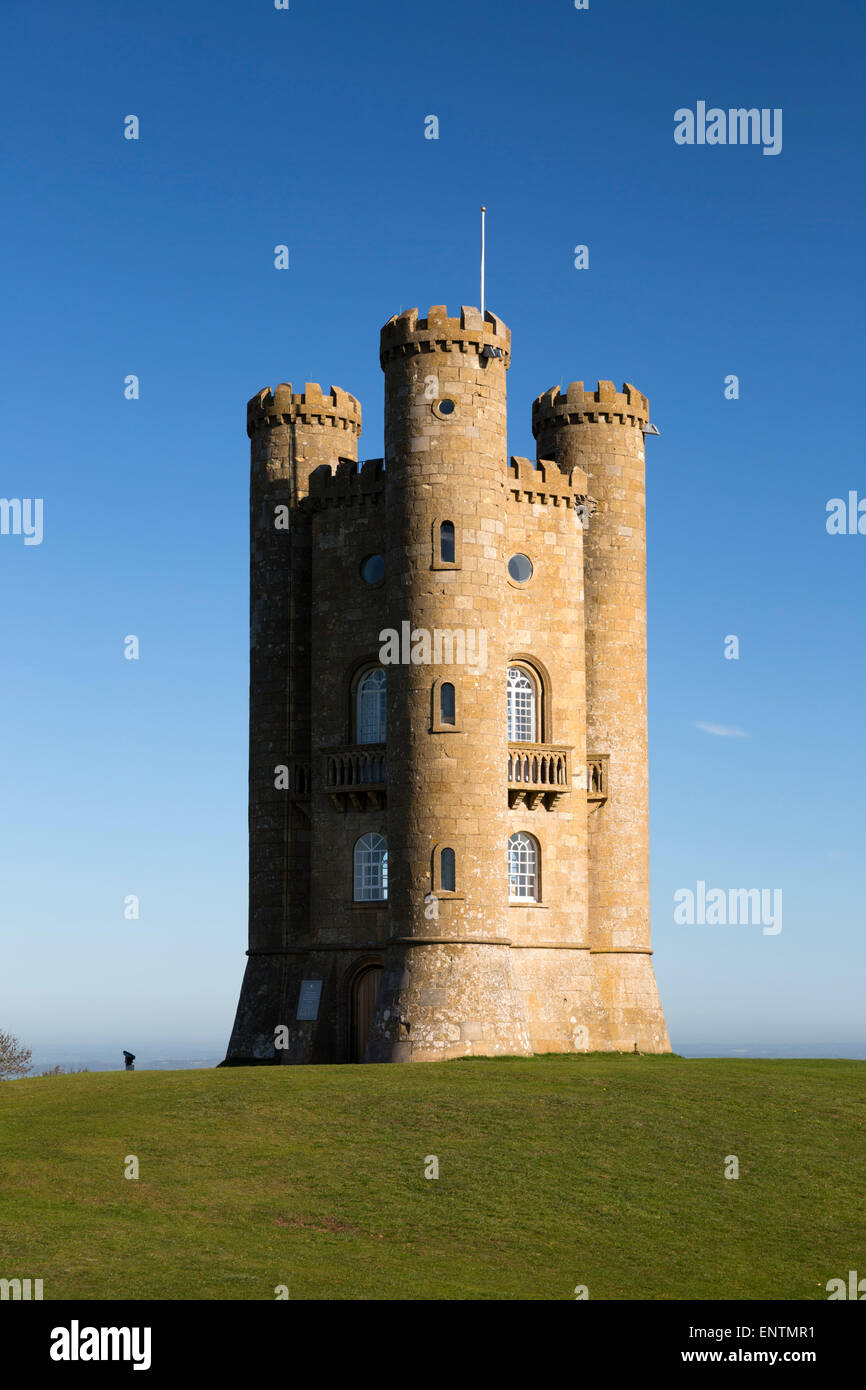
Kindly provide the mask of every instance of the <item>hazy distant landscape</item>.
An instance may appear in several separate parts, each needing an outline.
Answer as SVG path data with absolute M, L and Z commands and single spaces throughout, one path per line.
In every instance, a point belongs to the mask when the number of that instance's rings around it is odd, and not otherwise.
M 679 1044 L 674 1040 L 674 1051 L 686 1058 L 726 1058 L 783 1059 L 812 1058 L 866 1060 L 866 1040 L 856 1041 L 835 1039 L 824 1042 L 811 1040 L 807 1044 L 770 1046 L 766 1042 L 734 1047 L 724 1044 Z M 135 1070 L 186 1070 L 216 1067 L 224 1058 L 226 1049 L 209 1042 L 197 1055 L 191 1048 L 144 1048 L 136 1052 Z M 104 1048 L 94 1046 L 76 1051 L 44 1050 L 34 1054 L 31 1076 L 58 1065 L 68 1069 L 86 1068 L 91 1071 L 107 1072 L 124 1070 L 121 1047 L 115 1055 L 108 1054 Z
M 122 1049 L 118 1049 L 117 1056 L 107 1056 L 104 1051 L 91 1050 L 78 1052 L 48 1051 L 33 1056 L 31 1076 L 58 1065 L 68 1069 L 86 1069 L 90 1071 L 108 1072 L 125 1070 L 122 1058 Z M 200 1056 L 185 1055 L 167 1056 L 165 1052 L 147 1052 L 135 1053 L 135 1070 L 183 1070 L 216 1067 L 223 1058 L 226 1052 L 214 1049 Z

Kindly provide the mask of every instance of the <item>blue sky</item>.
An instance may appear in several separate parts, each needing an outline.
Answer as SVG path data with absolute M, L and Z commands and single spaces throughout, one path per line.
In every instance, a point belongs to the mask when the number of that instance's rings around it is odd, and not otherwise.
M 45 499 L 43 544 L 1 535 L 3 756 L 0 762 L 0 1020 L 42 1053 L 222 1054 L 233 1019 L 246 948 L 247 397 L 278 380 L 335 382 L 360 397 L 364 411 L 361 457 L 382 455 L 379 326 L 402 307 L 478 303 L 478 204 L 488 205 L 487 302 L 512 328 L 509 451 L 531 455 L 530 400 L 560 379 L 631 381 L 647 394 L 662 437 L 648 443 L 653 932 L 657 975 L 675 1049 L 864 1055 L 864 537 L 826 534 L 827 500 L 866 489 L 864 457 L 862 87 L 864 15 L 861 4 L 594 0 L 580 13 L 564 0 L 489 5 L 301 3 L 279 13 L 266 0 L 50 4 L 5 6 L 6 68 L 2 91 L 4 321 L 1 496 Z M 784 930 L 675 924 L 672 895 L 697 884 L 784 890 Z M 674 111 L 697 105 L 783 109 L 783 148 L 675 145 Z M 141 660 L 123 660 L 123 638 L 139 636 Z M 276 244 L 290 246 L 290 270 L 273 269 Z M 124 921 L 123 901 L 140 896 L 141 920 Z M 124 400 L 124 377 L 140 376 L 140 400 Z M 122 138 L 126 115 L 139 115 L 140 140 Z M 740 660 L 724 660 L 726 635 L 739 635 Z M 589 270 L 573 268 L 575 245 L 589 246 Z M 724 399 L 726 375 L 739 377 L 740 399 Z M 439 140 L 423 138 L 427 115 L 439 116 Z M 745 737 L 707 733 L 698 723 L 743 731 Z

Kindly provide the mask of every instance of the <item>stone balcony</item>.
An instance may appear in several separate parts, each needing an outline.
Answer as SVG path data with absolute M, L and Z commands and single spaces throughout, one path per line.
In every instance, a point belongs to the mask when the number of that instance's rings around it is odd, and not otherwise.
M 379 810 L 385 807 L 387 775 L 386 749 L 384 744 L 368 744 L 329 749 L 324 752 L 324 787 L 338 811 L 375 809 Z
M 609 755 L 596 755 L 587 757 L 587 802 L 602 804 L 608 799 L 609 764 Z
M 368 744 L 322 749 L 323 787 L 337 810 L 380 810 L 385 808 L 387 787 L 386 744 Z M 509 743 L 507 760 L 507 793 L 509 806 L 523 805 L 530 811 L 540 804 L 552 811 L 561 798 L 572 791 L 572 747 L 532 743 Z M 608 755 L 590 755 L 587 759 L 585 788 L 587 802 L 601 806 L 608 798 Z M 311 788 L 311 764 L 298 759 L 291 773 L 291 797 L 294 802 L 309 803 Z
M 510 743 L 508 747 L 508 761 L 507 778 L 509 807 L 523 803 L 530 811 L 540 802 L 551 811 L 562 796 L 571 793 L 571 747 L 542 744 Z

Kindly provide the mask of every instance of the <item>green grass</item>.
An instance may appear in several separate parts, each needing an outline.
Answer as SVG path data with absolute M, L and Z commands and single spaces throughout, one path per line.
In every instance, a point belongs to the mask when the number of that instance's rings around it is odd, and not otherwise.
M 866 1268 L 862 1192 L 866 1066 L 854 1061 L 738 1061 L 595 1055 L 399 1066 L 226 1068 L 207 1071 L 78 1074 L 0 1085 L 0 1277 L 43 1278 L 45 1298 L 273 1299 L 275 1285 L 287 1284 L 291 1299 L 572 1299 L 576 1285 L 587 1285 L 591 1299 L 826 1299 L 826 1280 Z M 132 1153 L 140 1160 L 139 1180 L 124 1179 L 124 1159 Z M 424 1158 L 438 1155 L 439 1180 L 424 1179 Z M 739 1180 L 724 1179 L 724 1159 L 739 1156 Z

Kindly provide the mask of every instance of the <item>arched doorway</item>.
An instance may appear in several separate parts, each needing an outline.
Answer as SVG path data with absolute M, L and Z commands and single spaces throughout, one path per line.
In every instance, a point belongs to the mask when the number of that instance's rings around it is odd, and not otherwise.
M 350 1061 L 357 1063 L 363 1062 L 366 1045 L 368 1039 L 383 971 L 380 965 L 370 965 L 363 968 L 355 975 L 351 989 L 350 1032 Z

